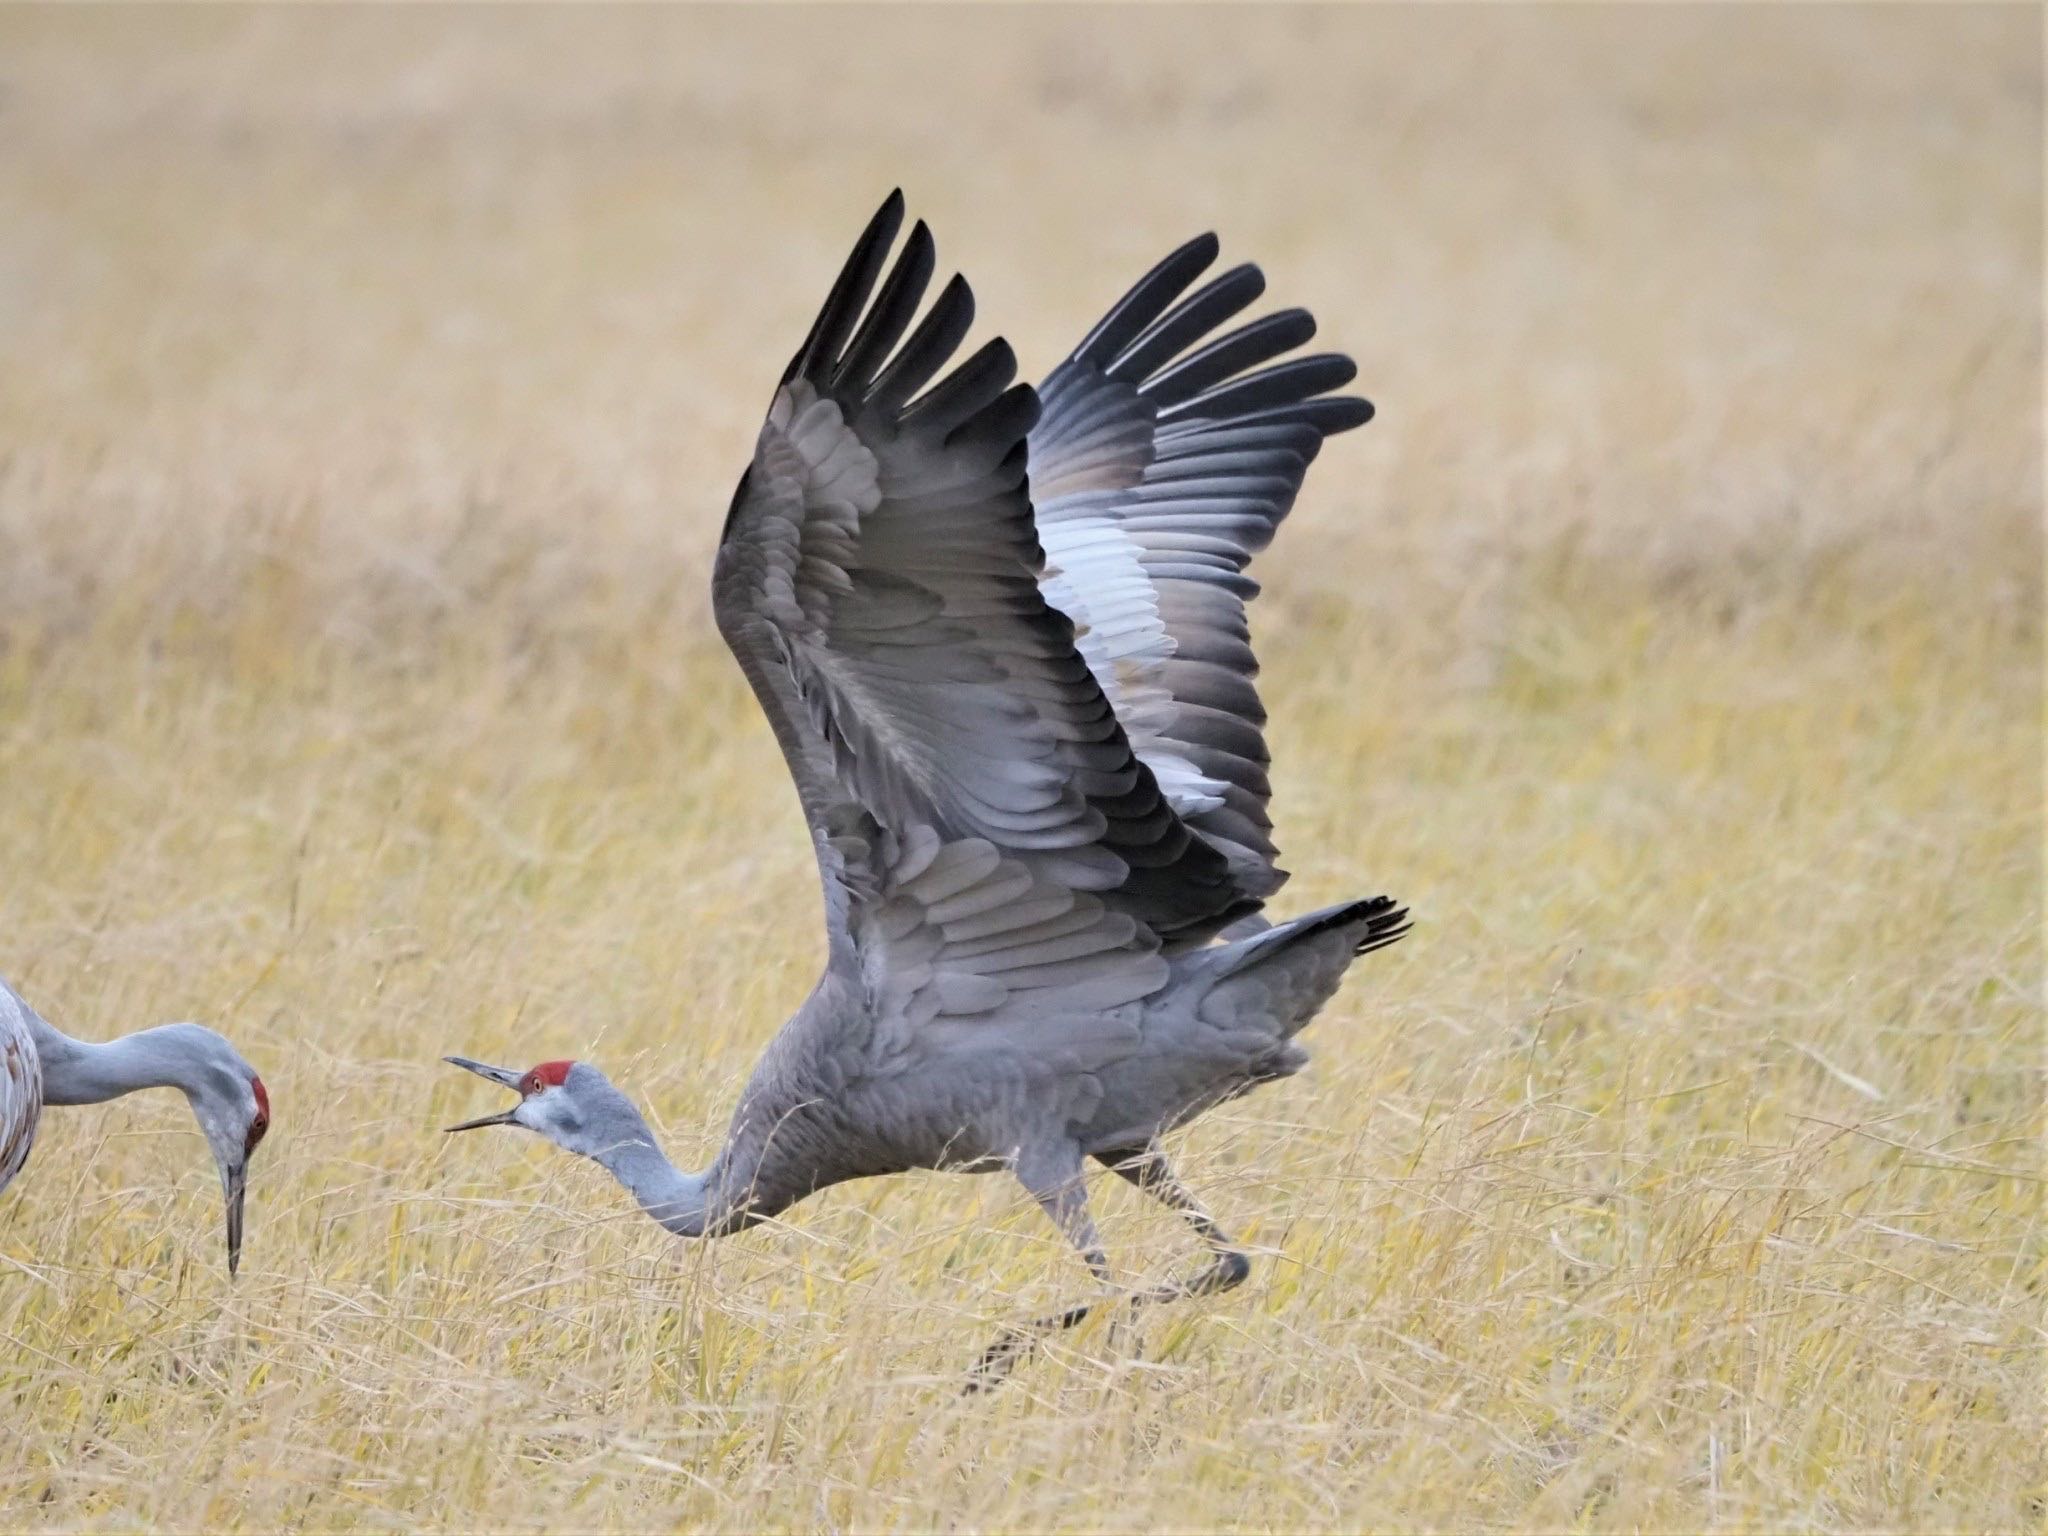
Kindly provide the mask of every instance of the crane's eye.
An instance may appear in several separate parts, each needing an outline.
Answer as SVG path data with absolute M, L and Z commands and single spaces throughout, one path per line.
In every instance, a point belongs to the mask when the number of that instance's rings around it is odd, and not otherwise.
M 251 1153 L 267 1131 L 270 1118 L 267 1092 L 260 1078 L 252 1078 L 250 1084 L 255 1103 L 255 1110 L 245 1142 L 245 1155 Z
M 521 1080 L 520 1089 L 523 1095 L 530 1096 L 537 1093 L 541 1090 L 542 1085 L 538 1072 L 530 1072 Z

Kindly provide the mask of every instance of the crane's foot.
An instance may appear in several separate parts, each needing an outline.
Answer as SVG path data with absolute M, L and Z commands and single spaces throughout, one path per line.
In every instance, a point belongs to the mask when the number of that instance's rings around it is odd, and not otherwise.
M 1212 1262 L 1203 1270 L 1187 1281 L 1170 1282 L 1133 1297 L 1133 1305 L 1157 1304 L 1194 1297 L 1219 1294 L 1232 1290 L 1243 1284 L 1250 1275 L 1250 1257 L 1244 1251 L 1219 1245 L 1214 1250 Z
M 989 1391 L 1008 1378 L 1018 1360 L 1049 1335 L 1073 1328 L 1085 1320 L 1100 1303 L 1087 1303 L 1008 1329 L 982 1353 L 963 1388 L 963 1396 Z M 1187 1281 L 1170 1282 L 1126 1297 L 1130 1309 L 1196 1297 L 1223 1293 L 1242 1285 L 1250 1273 L 1249 1255 L 1233 1248 L 1218 1248 L 1210 1265 Z
M 982 1353 L 963 1389 L 963 1395 L 973 1395 L 993 1389 L 1009 1376 L 1017 1360 L 1047 1335 L 1076 1327 L 1092 1313 L 1096 1303 L 1073 1306 L 1060 1313 L 1006 1329 L 1002 1335 Z
M 1226 1292 L 1243 1284 L 1250 1274 L 1250 1256 L 1238 1248 L 1178 1180 L 1156 1142 L 1142 1146 L 1095 1153 L 1096 1158 L 1145 1193 L 1180 1212 L 1201 1237 L 1213 1256 L 1209 1265 L 1188 1280 L 1169 1282 L 1125 1297 L 1131 1309 Z M 1110 1272 L 1087 1208 L 1078 1173 L 1070 1164 L 1055 1162 L 1049 1170 L 1019 1167 L 1019 1178 L 1073 1243 L 1098 1279 L 1107 1281 Z M 983 1352 L 962 1391 L 968 1396 L 989 1390 L 1008 1377 L 1018 1360 L 1049 1334 L 1077 1327 L 1100 1303 L 1086 1303 L 1008 1330 Z

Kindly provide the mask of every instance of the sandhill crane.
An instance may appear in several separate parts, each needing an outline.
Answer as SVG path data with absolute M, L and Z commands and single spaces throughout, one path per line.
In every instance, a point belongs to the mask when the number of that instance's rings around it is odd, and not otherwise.
M 1270 835 L 1266 749 L 1246 623 L 1247 561 L 1270 540 L 1325 437 L 1369 420 L 1367 401 L 1332 394 L 1356 373 L 1342 355 L 1273 360 L 1313 336 L 1312 316 L 1293 308 L 1210 337 L 1264 291 L 1259 269 L 1240 265 L 1182 298 L 1219 252 L 1212 234 L 1189 241 L 1142 278 L 1038 390 L 1015 384 L 1011 348 L 994 339 L 932 385 L 969 330 L 973 298 L 958 275 L 911 328 L 934 268 L 934 242 L 920 221 L 875 293 L 904 213 L 893 193 L 860 238 L 779 386 L 725 522 L 712 579 L 715 615 L 785 754 L 813 839 L 823 887 L 828 956 L 817 987 L 769 1045 L 744 1091 L 722 1148 L 701 1173 L 673 1166 L 632 1104 L 593 1065 L 551 1060 L 526 1072 L 446 1058 L 521 1095 L 513 1109 L 449 1129 L 520 1125 L 603 1165 L 667 1230 L 687 1238 L 732 1233 L 840 1181 L 919 1168 L 1011 1169 L 1101 1279 L 1109 1275 L 1081 1177 L 1091 1157 L 1186 1216 L 1214 1256 L 1195 1280 L 1145 1294 L 1157 1299 L 1237 1286 L 1249 1262 L 1175 1177 L 1159 1138 L 1218 1102 L 1299 1070 L 1307 1058 L 1291 1039 L 1331 996 L 1352 959 L 1406 933 L 1406 912 L 1386 897 L 1343 903 L 1271 927 L 1254 914 L 1283 881 Z M 1013 1332 L 982 1358 L 991 1371 L 1029 1336 Z M 1085 1305 L 1034 1326 L 1072 1325 Z
M 73 1039 L 52 1027 L 5 981 L 0 979 L 0 1191 L 7 1187 L 28 1161 L 44 1107 L 98 1103 L 146 1088 L 173 1087 L 183 1091 L 220 1170 L 225 1202 L 229 1276 L 238 1270 L 248 1163 L 270 1125 L 268 1095 L 260 1076 L 224 1037 L 195 1023 L 174 1023 L 148 1029 L 102 1044 Z

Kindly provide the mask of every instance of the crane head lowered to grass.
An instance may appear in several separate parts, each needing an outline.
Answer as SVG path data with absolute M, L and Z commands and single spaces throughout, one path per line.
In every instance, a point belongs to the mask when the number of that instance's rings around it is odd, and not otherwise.
M 270 1124 L 270 1101 L 263 1081 L 229 1041 L 214 1031 L 193 1023 L 168 1023 L 101 1044 L 75 1039 L 50 1026 L 9 984 L 0 980 L 0 1190 L 4 1190 L 26 1164 L 35 1141 L 44 1107 L 98 1103 L 148 1088 L 171 1087 L 183 1092 L 215 1159 L 224 1191 L 229 1277 L 239 1266 L 248 1165 Z
M 1355 376 L 1349 358 L 1324 353 L 1276 361 L 1315 333 L 1307 311 L 1288 309 L 1215 334 L 1264 291 L 1259 269 L 1245 264 L 1187 292 L 1218 254 L 1214 236 L 1192 239 L 1144 276 L 1037 390 L 1015 383 L 1011 348 L 994 339 L 945 374 L 974 316 L 971 291 L 957 275 L 916 320 L 935 263 L 932 238 L 920 221 L 883 277 L 904 209 L 893 193 L 863 233 L 778 389 L 726 519 L 712 579 L 715 616 L 782 746 L 813 836 L 824 892 L 829 957 L 817 986 L 768 1048 L 743 1093 L 722 1149 L 701 1173 L 674 1167 L 631 1102 L 594 1066 L 555 1060 L 526 1072 L 446 1058 L 521 1095 L 514 1108 L 451 1129 L 518 1124 L 603 1165 L 668 1230 L 689 1238 L 734 1232 L 840 1181 L 921 1168 L 1011 1169 L 1102 1279 L 1109 1271 L 1087 1204 L 1082 1169 L 1093 1158 L 1185 1215 L 1215 1255 L 1197 1278 L 1141 1294 L 1152 1301 L 1237 1286 L 1249 1263 L 1173 1175 L 1158 1138 L 1214 1105 L 1305 1064 L 1294 1037 L 1332 995 L 1353 958 L 1402 937 L 1407 913 L 1386 896 L 1348 902 L 1270 926 L 1257 913 L 1284 880 L 1269 831 L 1267 758 L 1246 622 L 1247 562 L 1270 541 L 1325 438 L 1371 419 L 1366 400 L 1332 394 Z M 1080 1321 L 1085 1305 L 1008 1335 L 984 1355 L 979 1380 L 991 1379 L 1036 1332 Z

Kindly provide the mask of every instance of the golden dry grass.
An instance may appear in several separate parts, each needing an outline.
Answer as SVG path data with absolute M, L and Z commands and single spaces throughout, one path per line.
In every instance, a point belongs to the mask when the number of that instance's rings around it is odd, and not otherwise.
M 87 1527 L 2038 1528 L 2042 1519 L 2040 393 L 2041 25 L 2031 10 L 1653 10 L 0 13 L 0 965 L 61 1024 L 95 1037 L 172 1016 L 217 1022 L 267 1074 L 279 1121 L 258 1162 L 244 1274 L 223 1276 L 211 1171 L 176 1101 L 57 1112 L 0 1218 L 0 1524 Z M 1076 1291 L 1078 1269 L 1006 1180 L 904 1179 L 834 1191 L 745 1238 L 686 1248 L 635 1215 L 599 1172 L 516 1137 L 440 1139 L 482 1092 L 434 1058 L 592 1056 L 646 1102 L 680 1159 L 702 1155 L 755 1052 L 808 984 L 819 953 L 808 852 L 778 760 L 708 622 L 702 589 L 717 522 L 775 373 L 859 220 L 899 180 L 1025 357 L 1042 368 L 1169 242 L 1212 224 L 1357 357 L 1382 419 L 1332 447 L 1260 575 L 1289 907 L 1385 887 L 1414 904 L 1416 935 L 1366 966 L 1310 1034 L 1310 1073 L 1212 1116 L 1182 1140 L 1186 1172 L 1266 1255 L 1245 1291 L 1068 1340 L 989 1401 L 958 1398 L 958 1374 L 993 1327 Z M 1101 1191 L 1112 1252 L 1134 1277 L 1191 1262 L 1173 1223 Z

